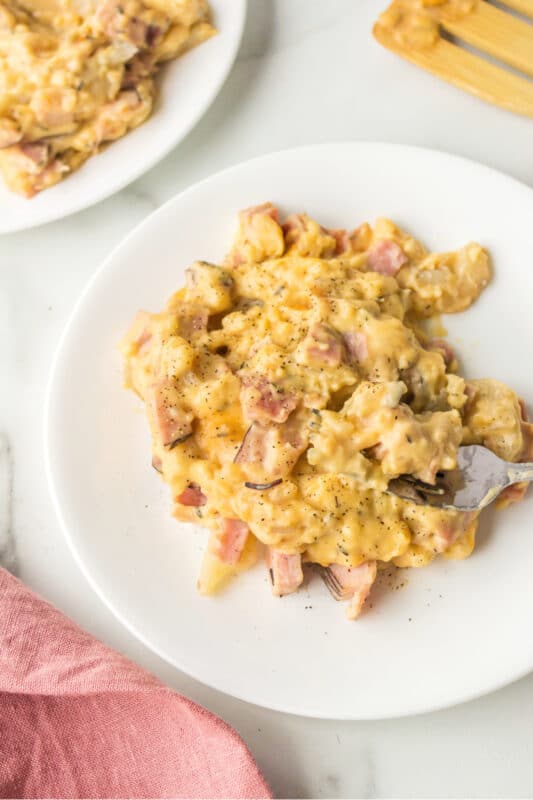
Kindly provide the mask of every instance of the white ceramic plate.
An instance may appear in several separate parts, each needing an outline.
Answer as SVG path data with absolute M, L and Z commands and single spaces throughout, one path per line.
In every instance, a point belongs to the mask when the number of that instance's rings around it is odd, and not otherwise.
M 306 211 L 329 227 L 351 226 L 387 214 L 436 249 L 455 248 L 474 238 L 491 248 L 497 276 L 471 311 L 445 319 L 468 376 L 497 376 L 533 402 L 533 374 L 526 344 L 533 342 L 533 317 L 523 299 L 533 296 L 532 248 L 533 192 L 509 178 L 474 163 L 435 152 L 385 144 L 353 143 L 309 147 L 263 157 L 220 173 L 186 191 L 153 214 L 115 250 L 89 284 L 75 310 L 61 342 L 50 385 L 46 423 L 46 439 L 52 492 L 64 530 L 81 568 L 102 599 L 137 637 L 168 661 L 203 682 L 242 699 L 279 710 L 317 717 L 363 719 L 399 716 L 451 705 L 500 687 L 533 668 L 532 497 L 503 513 L 483 515 L 477 551 L 467 562 L 439 561 L 426 569 L 409 571 L 404 589 L 378 592 L 373 609 L 351 624 L 318 580 L 297 594 L 280 599 L 272 598 L 261 565 L 238 580 L 218 598 L 201 598 L 194 589 L 206 534 L 183 527 L 170 517 L 168 492 L 151 467 L 147 426 L 139 400 L 121 388 L 121 367 L 116 346 L 137 309 L 159 310 L 182 281 L 184 268 L 194 259 L 219 260 L 226 251 L 238 209 L 269 199 L 286 211 Z
M 235 59 L 243 31 L 246 9 L 246 0 L 210 0 L 214 23 L 220 33 L 166 66 L 161 73 L 159 85 L 160 89 L 153 114 L 146 123 L 110 145 L 103 152 L 87 161 L 77 172 L 59 184 L 28 200 L 8 191 L 0 177 L 0 234 L 26 229 L 64 217 L 88 207 L 120 190 L 151 168 L 184 138 L 208 108 L 221 88 Z

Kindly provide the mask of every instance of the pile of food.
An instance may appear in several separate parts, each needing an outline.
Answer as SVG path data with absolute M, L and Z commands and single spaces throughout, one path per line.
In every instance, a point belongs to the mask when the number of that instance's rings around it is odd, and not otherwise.
M 436 315 L 467 310 L 491 279 L 487 251 L 473 242 L 454 252 L 435 254 L 386 219 L 379 219 L 372 227 L 365 223 L 352 232 L 326 229 L 305 214 L 289 216 L 282 225 L 276 207 L 267 204 L 241 212 L 234 243 L 222 266 L 199 261 L 186 269 L 186 286 L 175 293 L 162 313 L 139 312 L 123 345 L 127 385 L 144 400 L 153 437 L 153 465 L 171 488 L 176 518 L 206 526 L 212 531 L 199 581 L 200 591 L 209 593 L 264 555 L 275 595 L 297 591 L 304 579 L 303 564 L 319 565 L 335 598 L 348 600 L 348 616 L 357 617 L 380 568 L 391 563 L 399 567 L 423 567 L 440 554 L 458 559 L 470 555 L 474 546 L 477 515 L 417 505 L 387 492 L 389 480 L 407 474 L 432 485 L 440 472 L 453 469 L 460 444 L 483 444 L 508 461 L 533 459 L 533 426 L 526 421 L 523 405 L 511 389 L 492 378 L 467 381 L 458 375 L 455 354 L 445 339 L 432 337 Z M 514 485 L 499 502 L 521 499 L 526 488 Z
M 55 184 L 76 169 L 106 143 L 119 138 L 145 121 L 151 112 L 154 98 L 154 76 L 161 63 L 174 58 L 213 35 L 207 0 L 53 0 L 3 0 L 0 4 L 0 171 L 9 189 L 28 198 Z

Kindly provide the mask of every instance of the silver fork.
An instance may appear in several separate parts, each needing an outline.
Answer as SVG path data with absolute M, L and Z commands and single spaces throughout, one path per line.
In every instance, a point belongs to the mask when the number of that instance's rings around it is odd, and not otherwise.
M 329 567 L 320 567 L 319 571 L 321 578 L 333 597 L 338 601 L 350 599 L 353 592 L 342 587 Z
M 495 500 L 504 488 L 516 483 L 533 481 L 533 463 L 515 463 L 505 462 L 484 446 L 472 445 L 458 448 L 457 469 L 441 473 L 435 485 L 429 485 L 415 479 L 411 476 L 402 476 L 389 482 L 387 491 L 418 504 L 462 511 L 479 511 Z

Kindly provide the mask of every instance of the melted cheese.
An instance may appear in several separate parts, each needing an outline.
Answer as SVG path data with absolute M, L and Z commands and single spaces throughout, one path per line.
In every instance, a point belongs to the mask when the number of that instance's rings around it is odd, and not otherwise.
M 207 0 L 99 0 L 95 3 L 82 0 L 7 0 L 0 7 L 0 170 L 10 190 L 29 196 L 56 183 L 79 166 L 105 143 L 116 139 L 143 122 L 151 112 L 155 90 L 153 79 L 160 63 L 175 57 L 212 35 Z
M 491 380 L 468 383 L 449 369 L 457 363 L 429 339 L 424 321 L 441 313 L 462 310 L 475 300 L 491 277 L 487 254 L 477 243 L 445 254 L 430 253 L 418 242 L 385 219 L 352 232 L 328 231 L 304 215 L 289 219 L 282 228 L 271 206 L 242 213 L 236 239 L 222 267 L 198 262 L 188 270 L 187 286 L 174 295 L 164 313 L 138 317 L 124 344 L 127 383 L 144 397 L 162 382 L 171 381 L 177 393 L 176 407 L 193 418 L 189 437 L 170 446 L 162 440 L 161 420 L 149 411 L 155 455 L 175 500 L 175 516 L 216 529 L 221 518 L 242 519 L 259 542 L 324 566 L 339 564 L 352 568 L 367 561 L 422 567 L 442 552 L 453 558 L 465 558 L 473 549 L 477 516 L 416 505 L 386 492 L 389 479 L 407 473 L 433 483 L 437 471 L 453 469 L 460 443 L 478 441 L 515 458 L 520 453 L 520 412 L 514 392 Z M 184 505 L 177 498 L 191 483 L 200 487 L 207 501 L 197 508 Z M 251 484 L 273 483 L 269 488 L 253 488 Z

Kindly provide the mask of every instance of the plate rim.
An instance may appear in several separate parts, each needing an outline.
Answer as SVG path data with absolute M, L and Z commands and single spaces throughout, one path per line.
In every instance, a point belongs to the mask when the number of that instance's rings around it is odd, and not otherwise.
M 207 112 L 222 89 L 236 61 L 242 41 L 248 10 L 248 0 L 229 0 L 235 10 L 235 27 L 236 31 L 234 49 L 207 95 L 204 102 L 200 107 L 190 118 L 177 139 L 170 139 L 166 145 L 158 151 L 154 151 L 151 155 L 143 164 L 118 180 L 108 188 L 96 193 L 90 200 L 80 199 L 76 202 L 71 203 L 68 208 L 47 214 L 44 210 L 38 218 L 34 220 L 23 219 L 8 224 L 5 228 L 0 225 L 0 236 L 14 234 L 38 228 L 70 217 L 85 210 L 89 209 L 113 196 L 126 188 L 151 170 L 183 142 Z
M 489 681 L 476 691 L 466 689 L 452 701 L 438 700 L 434 703 L 412 704 L 407 708 L 389 713 L 381 712 L 330 714 L 309 704 L 305 710 L 285 704 L 258 701 L 236 691 L 230 691 L 219 685 L 215 679 L 206 679 L 192 673 L 180 664 L 179 660 L 151 641 L 148 635 L 137 629 L 110 600 L 93 575 L 86 567 L 66 524 L 54 482 L 51 453 L 51 421 L 55 380 L 64 347 L 79 310 L 93 287 L 110 266 L 121 249 L 147 228 L 158 214 L 163 215 L 169 207 L 187 194 L 240 168 L 246 168 L 263 161 L 306 151 L 326 150 L 332 147 L 385 148 L 400 154 L 407 151 L 465 165 L 504 181 L 533 198 L 533 188 L 513 176 L 475 160 L 439 149 L 408 144 L 368 140 L 342 140 L 278 149 L 235 163 L 205 177 L 177 193 L 135 225 L 113 248 L 85 284 L 70 313 L 59 337 L 51 363 L 43 405 L 43 441 L 46 478 L 53 506 L 69 550 L 81 572 L 100 600 L 126 630 L 151 651 L 168 664 L 199 683 L 225 695 L 258 707 L 305 718 L 345 721 L 373 721 L 399 719 L 426 714 L 458 706 L 485 696 L 517 682 L 533 671 L 533 662 L 522 669 L 514 672 L 512 677 Z

